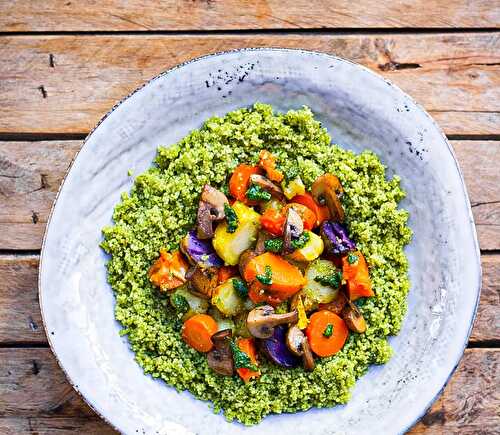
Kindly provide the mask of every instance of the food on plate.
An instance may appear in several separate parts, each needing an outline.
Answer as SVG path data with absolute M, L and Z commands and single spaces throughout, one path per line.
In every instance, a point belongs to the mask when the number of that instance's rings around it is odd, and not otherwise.
M 102 246 L 111 256 L 108 265 L 108 278 L 116 296 L 116 315 L 144 372 L 162 379 L 179 390 L 189 390 L 200 399 L 212 401 L 215 413 L 222 409 L 228 420 L 236 419 L 246 424 L 254 424 L 270 413 L 293 412 L 314 407 L 325 407 L 347 402 L 353 383 L 373 364 L 384 364 L 392 353 L 386 337 L 398 333 L 406 308 L 408 262 L 402 250 L 412 236 L 406 224 L 409 214 L 397 206 L 404 195 L 397 176 L 386 180 L 384 167 L 373 153 L 365 151 L 358 155 L 332 144 L 329 136 L 307 108 L 277 115 L 269 105 L 257 104 L 253 108 L 236 110 L 221 118 L 212 118 L 172 147 L 159 148 L 155 166 L 136 178 L 131 194 L 124 194 L 114 213 L 114 226 L 105 228 Z

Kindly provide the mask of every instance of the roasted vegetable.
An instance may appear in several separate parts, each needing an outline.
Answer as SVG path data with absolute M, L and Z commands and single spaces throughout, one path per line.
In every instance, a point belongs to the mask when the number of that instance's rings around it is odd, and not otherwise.
M 260 372 L 258 368 L 257 355 L 255 344 L 253 338 L 238 338 L 231 346 L 233 354 L 234 363 L 238 374 L 246 384 L 249 380 L 260 377 Z
M 295 250 L 290 256 L 291 259 L 296 261 L 303 262 L 309 262 L 314 260 L 322 254 L 324 247 L 323 241 L 321 237 L 314 233 L 309 231 L 304 231 L 304 236 L 308 235 L 308 239 L 304 246 L 300 248 Z
M 310 348 L 307 337 L 305 335 L 298 326 L 293 326 L 288 329 L 286 339 L 286 343 L 289 350 L 294 354 L 302 357 L 303 366 L 306 371 L 312 371 L 315 366 L 314 357 Z
M 283 181 L 281 185 L 284 193 L 285 197 L 289 200 L 298 195 L 303 195 L 305 192 L 305 187 L 303 182 L 301 178 L 297 175 L 296 177 L 288 181 Z
M 179 251 L 171 253 L 161 250 L 160 252 L 160 256 L 153 264 L 150 268 L 148 273 L 150 281 L 162 291 L 166 292 L 182 285 L 186 282 L 186 275 L 189 265 Z
M 349 301 L 342 311 L 341 316 L 350 330 L 357 333 L 365 333 L 367 326 L 364 318 L 355 304 Z
M 214 334 L 211 338 L 214 346 L 213 349 L 208 352 L 207 357 L 207 361 L 210 368 L 217 373 L 226 376 L 232 376 L 234 372 L 234 368 L 233 353 L 231 348 L 232 338 L 232 332 L 229 328 L 224 330 L 220 330 Z
M 356 249 L 355 243 L 349 238 L 347 229 L 344 226 L 337 222 L 327 221 L 321 225 L 320 233 L 325 246 L 326 252 L 333 255 L 343 255 L 352 250 Z
M 247 326 L 247 321 L 248 311 L 244 311 L 233 318 L 235 326 L 234 333 L 235 336 L 239 336 L 241 337 L 248 338 L 252 337 L 252 336 Z
M 288 298 L 298 291 L 303 285 L 305 281 L 299 269 L 278 255 L 268 252 L 265 253 L 250 260 L 245 268 L 243 272 L 243 277 L 248 283 L 252 283 L 257 279 L 257 275 L 266 276 L 266 265 L 271 269 L 271 284 L 265 286 L 267 292 L 271 295 L 279 299 L 284 300 Z
M 191 347 L 200 352 L 208 352 L 212 349 L 213 345 L 211 338 L 217 331 L 217 324 L 211 316 L 204 314 L 197 314 L 184 322 L 181 332 L 182 339 Z
M 348 330 L 344 320 L 335 314 L 327 310 L 316 311 L 311 317 L 310 323 L 306 330 L 306 334 L 312 351 L 317 355 L 321 357 L 325 357 L 333 355 L 339 351 L 343 347 L 348 336 Z
M 244 310 L 244 301 L 235 288 L 233 284 L 233 280 L 229 279 L 215 288 L 211 301 L 211 302 L 223 315 L 228 317 L 236 315 Z
M 225 205 L 228 204 L 228 199 L 223 193 L 208 185 L 205 185 L 202 192 L 198 208 L 197 217 L 197 237 L 200 239 L 207 239 L 213 237 L 213 223 L 224 219 L 225 215 Z
M 253 174 L 257 174 L 261 173 L 261 169 L 256 166 L 251 166 L 243 164 L 239 164 L 234 170 L 229 182 L 229 191 L 232 197 L 239 201 L 250 204 L 257 204 L 254 202 L 249 201 L 246 197 L 246 193 L 250 185 L 250 176 Z
M 282 181 L 284 177 L 283 173 L 276 168 L 276 157 L 266 150 L 262 150 L 259 154 L 259 166 L 265 170 L 267 176 L 270 180 L 278 183 Z
M 232 318 L 233 317 L 227 317 L 222 314 L 215 306 L 210 306 L 207 313 L 208 314 L 213 317 L 216 322 L 218 326 L 218 331 L 224 330 L 225 329 L 229 329 L 233 331 L 234 333 L 235 327 L 235 323 Z
M 203 240 L 198 238 L 195 230 L 191 230 L 181 241 L 180 246 L 181 251 L 186 255 L 191 264 L 196 265 L 197 263 L 206 267 L 210 266 L 219 267 L 223 265 L 223 261 L 216 253 L 210 241 L 208 240 Z
M 266 356 L 274 363 L 286 368 L 292 368 L 298 366 L 300 363 L 300 359 L 289 350 L 286 343 L 286 334 L 288 329 L 286 325 L 280 325 L 274 328 L 272 336 L 261 341 L 261 349 Z
M 281 314 L 276 314 L 274 308 L 269 305 L 263 305 L 255 308 L 249 312 L 247 319 L 247 327 L 252 336 L 259 338 L 270 338 L 273 334 L 273 329 L 278 325 L 286 323 L 295 323 L 298 319 L 298 315 L 296 311 L 293 311 L 289 313 Z
M 347 256 L 342 257 L 343 278 L 347 281 L 347 288 L 349 299 L 353 301 L 361 297 L 369 297 L 374 296 L 371 280 L 370 280 L 368 267 L 365 259 L 363 255 L 360 251 L 356 251 Z
M 259 187 L 263 191 L 267 192 L 273 197 L 279 200 L 283 200 L 284 198 L 283 192 L 279 186 L 267 178 L 259 174 L 251 174 L 250 177 L 250 184 Z M 260 198 L 256 200 L 270 200 L 270 196 L 265 198 Z M 247 191 L 247 198 L 251 199 Z
M 341 278 L 340 273 L 332 262 L 328 260 L 317 259 L 308 266 L 305 273 L 306 283 L 302 291 L 309 298 L 317 303 L 328 303 L 334 300 L 338 293 L 341 282 Z M 331 277 L 329 276 L 336 276 L 340 278 L 337 286 L 333 285 L 334 281 L 327 282 L 321 278 Z
M 218 225 L 212 242 L 216 252 L 224 261 L 226 265 L 237 265 L 241 254 L 247 249 L 251 247 L 256 240 L 260 224 L 260 215 L 250 208 L 240 202 L 236 202 L 233 206 L 239 221 L 238 227 L 234 233 L 227 232 L 227 222 L 223 222 Z
M 330 311 L 338 315 L 340 315 L 342 311 L 348 302 L 346 297 L 343 292 L 339 292 L 336 298 L 332 301 L 328 303 L 319 305 L 319 309 L 325 309 Z
M 282 210 L 271 208 L 267 208 L 260 218 L 260 222 L 263 229 L 272 234 L 276 236 L 279 236 L 283 234 L 284 226 L 286 219 L 286 217 Z
M 340 199 L 343 194 L 343 188 L 338 178 L 334 175 L 328 173 L 319 177 L 313 184 L 311 190 L 312 195 L 316 202 L 317 202 L 321 205 L 326 205 L 328 208 L 333 221 L 343 222 L 344 218 L 344 211 Z
M 329 211 L 327 206 L 322 206 L 315 201 L 311 194 L 306 192 L 304 194 L 293 197 L 291 201 L 293 203 L 298 203 L 303 205 L 307 207 L 315 213 L 316 217 L 316 222 L 315 226 L 321 225 L 324 221 L 329 219 L 330 215 Z
M 197 296 L 193 294 L 188 290 L 186 285 L 178 288 L 170 295 L 170 302 L 173 307 L 181 318 L 184 321 L 192 317 L 196 314 L 203 314 L 207 312 L 209 305 L 208 300 Z M 189 309 L 185 310 L 185 306 L 183 300 L 188 304 L 188 308 Z
M 295 239 L 301 236 L 304 231 L 304 228 L 302 220 L 296 211 L 292 208 L 285 208 L 286 214 L 286 219 L 284 224 L 283 235 L 283 253 L 286 254 L 293 252 L 295 248 L 292 244 L 292 239 Z
M 218 269 L 214 267 L 210 267 L 194 266 L 188 272 L 186 276 L 189 280 L 189 290 L 196 295 L 207 299 L 211 298 L 215 289 L 218 284 Z

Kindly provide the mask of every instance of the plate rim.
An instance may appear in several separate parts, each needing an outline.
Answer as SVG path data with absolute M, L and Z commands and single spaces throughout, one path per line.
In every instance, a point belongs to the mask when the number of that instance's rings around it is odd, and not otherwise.
M 77 159 L 92 135 L 101 124 L 123 103 L 151 83 L 167 75 L 192 63 L 240 52 L 255 52 L 264 51 L 287 52 L 311 54 L 326 57 L 339 62 L 347 63 L 363 70 L 380 80 L 384 81 L 398 91 L 415 105 L 434 126 L 444 142 L 452 158 L 459 177 L 463 195 L 467 205 L 467 215 L 473 239 L 475 259 L 478 272 L 478 280 L 476 286 L 476 298 L 468 330 L 459 355 L 445 381 L 442 386 L 430 400 L 419 415 L 409 424 L 398 433 L 405 433 L 420 421 L 445 389 L 461 361 L 465 352 L 476 319 L 482 288 L 482 277 L 481 254 L 473 215 L 470 201 L 463 175 L 454 151 L 448 139 L 440 126 L 421 104 L 416 101 L 412 96 L 388 79 L 363 65 L 335 55 L 315 50 L 296 48 L 288 48 L 273 46 L 267 47 L 247 47 L 220 51 L 199 56 L 177 64 L 163 71 L 149 79 L 116 102 L 99 120 L 86 136 L 81 146 L 72 159 L 57 190 L 56 195 L 51 206 L 42 241 L 37 275 L 38 281 L 37 288 L 39 305 L 44 331 L 52 354 L 67 380 L 72 387 L 83 400 L 96 414 L 116 431 L 122 433 L 120 429 L 96 408 L 84 394 L 80 392 L 75 383 L 65 369 L 56 352 L 47 327 L 43 309 L 41 280 L 48 230 L 54 213 L 55 207 L 67 178 Z

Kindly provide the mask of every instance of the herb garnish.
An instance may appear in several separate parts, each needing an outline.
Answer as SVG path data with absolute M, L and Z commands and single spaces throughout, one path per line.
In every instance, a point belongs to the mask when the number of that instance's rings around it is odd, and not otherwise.
M 282 251 L 283 245 L 283 240 L 278 238 L 273 238 L 275 239 L 269 239 L 264 242 L 264 246 L 265 250 L 269 252 L 278 253 Z
M 170 301 L 175 310 L 179 315 L 183 315 L 184 314 L 188 311 L 190 307 L 188 302 L 187 299 L 183 296 L 179 294 L 173 294 L 170 299 Z
M 299 169 L 297 165 L 294 165 L 291 167 L 286 171 L 284 171 L 285 180 L 288 182 L 289 182 L 295 179 L 299 176 Z
M 342 274 L 339 270 L 335 272 L 328 275 L 320 275 L 315 277 L 314 280 L 319 283 L 323 285 L 329 286 L 333 288 L 339 288 L 342 280 Z
M 233 278 L 232 281 L 233 286 L 236 291 L 242 298 L 246 298 L 248 295 L 248 288 L 246 284 L 243 280 L 237 278 Z
M 333 332 L 333 326 L 332 324 L 328 324 L 325 329 L 323 333 L 323 336 L 327 337 L 327 338 L 332 336 Z
M 265 273 L 264 275 L 260 274 L 256 275 L 257 280 L 261 282 L 262 284 L 267 285 L 271 285 L 272 283 L 272 270 L 270 266 L 266 264 L 265 269 Z
M 263 189 L 259 186 L 255 185 L 251 185 L 249 189 L 248 189 L 246 193 L 246 197 L 251 200 L 255 200 L 258 201 L 262 200 L 265 201 L 269 201 L 271 198 L 271 194 Z
M 238 226 L 238 218 L 235 211 L 234 210 L 229 204 L 225 203 L 224 206 L 224 210 L 227 222 L 228 223 L 226 232 L 230 233 L 234 233 L 236 230 Z
M 358 257 L 357 255 L 353 253 L 349 253 L 347 257 L 347 260 L 349 264 L 354 264 L 358 261 Z
M 244 352 L 240 349 L 234 341 L 230 341 L 230 346 L 233 353 L 234 362 L 235 368 L 246 368 L 254 371 L 258 371 L 258 368 L 251 361 L 250 357 Z
M 309 233 L 304 231 L 297 239 L 293 239 L 291 242 L 292 247 L 295 249 L 300 249 L 304 247 L 310 239 L 310 235 Z

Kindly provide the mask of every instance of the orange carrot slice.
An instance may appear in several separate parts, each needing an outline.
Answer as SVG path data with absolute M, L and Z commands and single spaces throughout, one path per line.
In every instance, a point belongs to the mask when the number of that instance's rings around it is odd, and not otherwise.
M 212 349 L 213 345 L 211 338 L 218 330 L 218 326 L 215 320 L 211 316 L 204 314 L 197 314 L 190 318 L 184 323 L 181 331 L 181 335 L 184 341 L 191 347 L 200 352 L 208 352 Z
M 335 354 L 343 347 L 348 336 L 348 329 L 343 319 L 329 310 L 319 310 L 310 317 L 310 322 L 306 330 L 306 334 L 312 351 L 317 355 L 321 357 L 327 357 Z
M 255 343 L 252 338 L 239 338 L 236 342 L 238 348 L 248 355 L 252 364 L 257 365 L 257 355 Z M 246 384 L 248 382 L 252 379 L 256 379 L 261 375 L 260 371 L 256 371 L 246 368 L 239 368 L 236 370 L 238 374 Z

